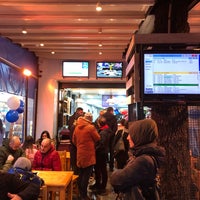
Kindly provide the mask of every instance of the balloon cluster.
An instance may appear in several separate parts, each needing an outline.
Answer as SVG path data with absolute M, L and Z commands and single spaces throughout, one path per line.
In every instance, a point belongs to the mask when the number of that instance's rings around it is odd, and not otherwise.
M 19 118 L 19 114 L 23 113 L 24 111 L 24 102 L 16 97 L 17 96 L 13 96 L 11 97 L 7 100 L 7 104 L 10 109 L 6 114 L 6 120 L 11 123 L 12 123 L 16 122 Z

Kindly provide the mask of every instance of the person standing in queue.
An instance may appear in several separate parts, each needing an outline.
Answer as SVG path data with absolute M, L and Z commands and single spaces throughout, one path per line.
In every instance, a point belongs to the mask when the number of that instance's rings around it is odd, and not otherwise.
M 71 143 L 70 148 L 70 159 L 71 167 L 74 172 L 74 174 L 78 175 L 79 173 L 79 171 L 76 163 L 77 161 L 76 157 L 77 155 L 77 149 L 75 145 L 74 145 L 72 140 L 73 136 L 73 134 L 76 124 L 77 120 L 79 117 L 84 115 L 83 108 L 79 107 L 75 110 L 77 111 L 69 118 L 68 127 L 68 128 L 70 132 L 70 139 Z
M 89 181 L 89 179 L 92 173 L 93 168 L 96 163 L 95 147 L 96 143 L 100 140 L 100 136 L 97 131 L 92 121 L 93 117 L 91 113 L 86 113 L 83 117 L 79 117 L 73 134 L 73 142 L 74 144 L 77 148 L 77 165 L 79 168 L 79 172 L 78 185 L 80 193 L 81 199 L 82 200 L 88 200 L 90 199 L 87 194 L 87 189 Z
M 117 119 L 114 114 L 114 110 L 113 107 L 109 107 L 105 110 L 107 111 L 103 114 L 103 118 L 104 116 L 106 120 L 106 123 L 110 128 L 112 132 L 110 137 L 109 148 L 109 167 L 110 171 L 113 171 L 114 167 L 114 152 L 113 145 L 115 133 L 117 131 L 118 127 L 117 123 Z

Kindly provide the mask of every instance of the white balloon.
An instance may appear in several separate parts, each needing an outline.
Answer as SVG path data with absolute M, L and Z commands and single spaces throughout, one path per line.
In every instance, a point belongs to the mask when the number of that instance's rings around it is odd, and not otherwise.
M 7 103 L 8 107 L 12 110 L 17 110 L 15 109 L 19 108 L 20 104 L 20 99 L 15 96 L 11 96 L 7 101 Z

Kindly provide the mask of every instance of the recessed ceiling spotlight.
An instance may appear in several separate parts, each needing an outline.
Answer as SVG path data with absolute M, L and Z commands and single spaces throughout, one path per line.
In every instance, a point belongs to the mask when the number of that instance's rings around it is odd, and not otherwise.
M 43 47 L 45 45 L 43 43 L 39 43 L 41 44 L 39 45 Z
M 54 50 L 53 52 L 52 50 L 51 54 L 55 54 Z
M 100 2 L 99 1 L 96 5 L 96 11 L 100 12 L 101 10 L 102 12 L 102 6 Z
M 99 43 L 98 46 L 101 47 L 103 46 L 102 43 Z
M 101 34 L 102 32 L 102 28 L 99 28 L 98 33 Z
M 27 34 L 27 31 L 26 30 L 22 30 L 23 35 L 24 34 Z
M 99 52 L 99 55 L 102 55 L 102 52 Z

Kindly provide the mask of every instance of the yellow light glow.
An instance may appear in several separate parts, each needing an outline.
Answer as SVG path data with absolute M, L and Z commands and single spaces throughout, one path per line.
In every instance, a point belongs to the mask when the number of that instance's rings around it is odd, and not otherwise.
M 23 73 L 25 76 L 30 76 L 32 73 L 30 70 L 26 69 L 25 70 L 24 68 Z

